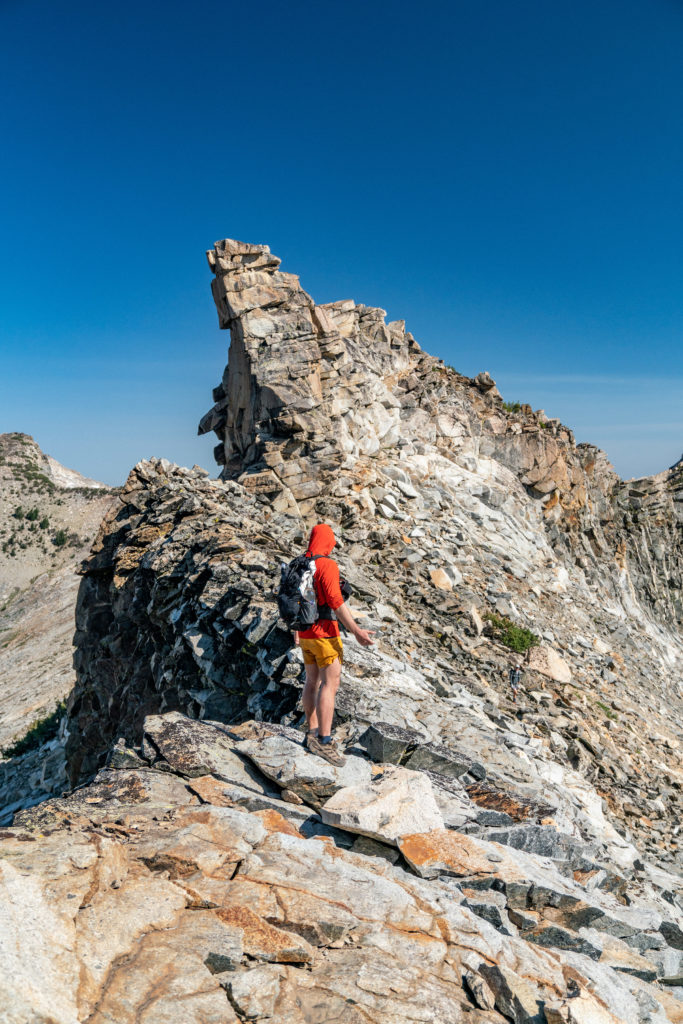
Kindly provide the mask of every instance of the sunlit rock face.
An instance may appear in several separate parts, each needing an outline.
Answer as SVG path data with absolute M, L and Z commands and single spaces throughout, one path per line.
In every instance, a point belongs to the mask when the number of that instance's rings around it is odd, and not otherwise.
M 8 1020 L 134 1024 L 233 1022 L 376 1024 L 573 1024 L 664 1024 L 681 1020 L 683 987 L 681 649 L 680 634 L 681 466 L 644 481 L 622 483 L 597 449 L 575 444 L 570 430 L 525 406 L 506 409 L 488 372 L 469 379 L 422 352 L 402 323 L 384 324 L 384 313 L 347 301 L 317 306 L 265 247 L 224 240 L 209 255 L 220 324 L 231 329 L 230 362 L 199 430 L 217 432 L 221 479 L 156 458 L 137 464 L 109 512 L 82 570 L 75 639 L 77 679 L 65 722 L 72 793 L 21 812 L 0 837 L 0 920 L 12 958 L 0 994 Z M 334 767 L 306 750 L 300 704 L 303 670 L 300 652 L 277 616 L 279 565 L 303 550 L 313 521 L 332 524 L 355 616 L 375 632 L 375 646 L 364 650 L 348 636 L 334 728 L 347 764 Z M 507 672 L 519 659 L 525 671 L 515 702 Z
M 22 1021 L 206 1024 L 338 1022 L 342 1024 L 458 1024 L 465 1020 L 488 1022 L 646 1024 L 680 1021 L 681 912 L 672 875 L 617 870 L 601 861 L 606 847 L 584 842 L 556 821 L 529 825 L 541 807 L 524 806 L 525 823 L 472 832 L 487 814 L 480 789 L 470 798 L 465 777 L 458 788 L 449 777 L 364 758 L 362 742 L 376 755 L 406 743 L 416 753 L 428 751 L 419 734 L 380 725 L 356 747 L 340 769 L 307 752 L 297 729 L 249 721 L 235 727 L 170 713 L 146 717 L 137 749 L 118 741 L 105 767 L 90 785 L 21 813 L 0 838 L 0 924 L 7 951 L 0 972 L 3 1020 Z M 453 811 L 470 817 L 470 826 L 452 824 Z
M 220 326 L 231 331 L 228 365 L 214 393 L 216 404 L 200 421 L 200 434 L 213 430 L 221 441 L 214 450 L 224 478 L 238 479 L 247 487 L 265 495 L 277 509 L 293 508 L 305 516 L 315 515 L 317 498 L 350 500 L 374 512 L 388 473 L 400 494 L 415 484 L 396 475 L 406 474 L 420 484 L 417 500 L 430 485 L 440 489 L 445 469 L 452 480 L 458 469 L 474 472 L 480 481 L 473 495 L 495 510 L 511 495 L 531 498 L 533 529 L 542 518 L 548 540 L 591 578 L 609 574 L 618 601 L 628 603 L 632 595 L 668 624 L 681 624 L 683 573 L 683 463 L 654 477 L 623 483 L 602 452 L 590 445 L 576 445 L 570 429 L 525 405 L 508 412 L 488 372 L 467 379 L 421 351 L 402 320 L 385 324 L 385 312 L 346 300 L 317 306 L 293 274 L 283 273 L 268 247 L 224 240 L 208 253 Z
M 371 652 L 347 643 L 345 682 L 338 700 L 338 717 L 363 729 L 377 721 L 411 729 L 436 745 L 461 744 L 460 756 L 507 780 L 491 807 L 530 798 L 541 804 L 555 786 L 561 803 L 587 780 L 581 814 L 588 835 L 605 813 L 641 848 L 669 865 L 680 862 L 676 826 L 680 805 L 680 549 L 680 466 L 647 480 L 623 483 L 596 448 L 575 445 L 570 429 L 526 407 L 508 411 L 487 372 L 468 379 L 421 351 L 402 323 L 384 324 L 384 313 L 346 301 L 317 307 L 292 275 L 282 274 L 267 247 L 224 241 L 209 254 L 220 321 L 232 331 L 229 364 L 203 425 L 221 437 L 222 479 L 156 459 L 135 466 L 86 563 L 77 612 L 76 659 L 79 680 L 70 705 L 69 758 L 72 780 L 90 778 L 119 734 L 138 743 L 145 715 L 176 708 L 194 717 L 235 721 L 247 715 L 272 721 L 296 719 L 301 683 L 301 661 L 278 617 L 274 593 L 281 563 L 303 548 L 311 522 L 328 520 L 342 543 L 337 558 L 355 589 L 353 607 L 382 633 Z M 513 657 L 491 615 L 537 634 L 522 687 L 534 706 L 511 728 L 487 710 L 508 700 L 507 671 Z

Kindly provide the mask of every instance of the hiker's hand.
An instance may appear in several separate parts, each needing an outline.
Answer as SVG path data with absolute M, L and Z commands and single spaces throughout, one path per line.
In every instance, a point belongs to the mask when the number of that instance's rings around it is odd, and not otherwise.
M 300 642 L 299 631 L 294 631 L 294 637 L 293 641 L 295 646 L 300 646 Z
M 357 628 L 354 635 L 360 644 L 365 647 L 373 645 L 375 641 L 370 638 L 374 635 L 374 631 Z

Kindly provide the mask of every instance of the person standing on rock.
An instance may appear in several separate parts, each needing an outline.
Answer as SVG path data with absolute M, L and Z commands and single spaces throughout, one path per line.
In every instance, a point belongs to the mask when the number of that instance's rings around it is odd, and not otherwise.
M 521 661 L 517 660 L 509 669 L 508 678 L 512 691 L 512 699 L 514 703 L 517 699 L 517 695 L 520 685 L 524 669 Z
M 314 585 L 320 617 L 311 627 L 298 633 L 295 638 L 302 650 L 306 674 L 302 701 L 308 728 L 306 743 L 309 750 L 336 766 L 344 765 L 345 760 L 330 736 L 337 692 L 340 684 L 343 652 L 339 623 L 352 633 L 362 646 L 373 645 L 372 632 L 358 627 L 342 596 L 338 564 L 329 557 L 336 543 L 333 531 L 327 524 L 318 524 L 312 528 L 306 556 L 316 559 Z

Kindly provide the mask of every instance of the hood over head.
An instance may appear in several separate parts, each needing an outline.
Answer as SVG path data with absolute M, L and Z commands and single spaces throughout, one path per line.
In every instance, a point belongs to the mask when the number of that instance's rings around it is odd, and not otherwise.
M 328 556 L 333 549 L 336 543 L 336 539 L 332 529 L 328 524 L 317 524 L 312 529 L 307 550 L 307 554 L 314 556 Z

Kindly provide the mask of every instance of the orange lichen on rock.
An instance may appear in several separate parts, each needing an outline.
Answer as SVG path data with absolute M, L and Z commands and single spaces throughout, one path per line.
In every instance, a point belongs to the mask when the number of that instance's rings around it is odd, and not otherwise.
M 313 958 L 313 951 L 308 942 L 295 934 L 275 927 L 267 923 L 249 908 L 242 905 L 220 908 L 215 914 L 225 923 L 238 928 L 243 932 L 243 947 L 246 954 L 268 962 L 293 963 L 310 963 Z
M 405 836 L 398 840 L 399 849 L 410 865 L 421 874 L 431 874 L 444 873 L 460 876 L 504 874 L 506 878 L 522 878 L 518 868 L 503 846 L 499 844 L 482 842 L 469 836 L 446 829 L 437 829 L 430 832 Z
M 255 812 L 255 816 L 261 820 L 268 833 L 278 832 L 297 837 L 302 838 L 300 831 L 289 821 L 284 816 L 274 809 L 270 808 Z
M 196 793 L 203 802 L 217 806 L 230 806 L 234 802 L 225 794 L 226 784 L 210 774 L 192 779 L 189 784 L 192 791 Z

